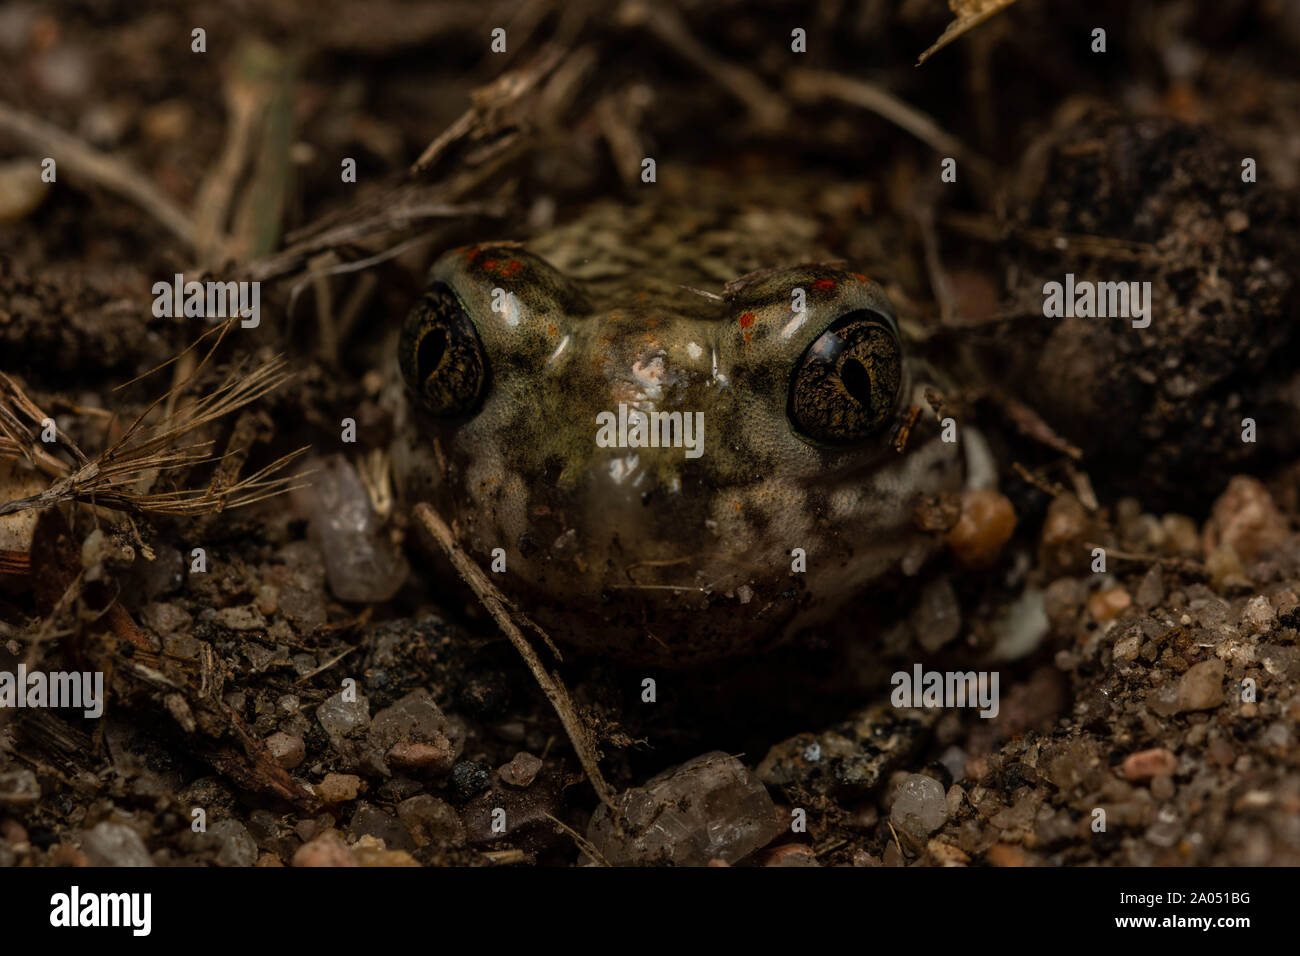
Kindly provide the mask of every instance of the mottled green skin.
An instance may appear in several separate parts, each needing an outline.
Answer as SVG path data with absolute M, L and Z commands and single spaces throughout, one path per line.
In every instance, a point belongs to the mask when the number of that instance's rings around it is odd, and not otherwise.
M 906 360 L 897 417 L 914 404 L 923 409 L 902 455 L 890 446 L 893 421 L 863 448 L 818 448 L 796 435 L 787 418 L 788 388 L 796 362 L 834 319 L 854 309 L 894 311 L 879 286 L 860 275 L 823 265 L 796 265 L 830 258 L 811 243 L 816 225 L 798 215 L 674 204 L 626 206 L 601 203 L 580 220 L 525 244 L 492 244 L 452 250 L 437 261 L 430 278 L 452 287 L 477 328 L 492 370 L 486 398 L 478 414 L 453 428 L 416 414 L 394 457 L 406 495 L 433 500 L 468 550 L 487 568 L 493 548 L 505 548 L 509 571 L 492 578 L 556 639 L 654 664 L 682 666 L 772 645 L 834 612 L 843 601 L 896 568 L 913 574 L 936 540 L 913 529 L 913 509 L 919 498 L 959 486 L 961 472 L 956 445 L 938 441 L 938 424 L 923 395 L 931 380 L 914 360 Z M 648 411 L 704 412 L 704 455 L 688 460 L 680 448 L 597 448 L 597 413 L 617 410 L 620 402 Z M 514 300 L 504 314 L 491 309 L 493 288 L 510 292 Z M 807 552 L 807 573 L 791 572 L 795 547 Z M 791 292 L 806 289 L 807 311 L 791 312 Z

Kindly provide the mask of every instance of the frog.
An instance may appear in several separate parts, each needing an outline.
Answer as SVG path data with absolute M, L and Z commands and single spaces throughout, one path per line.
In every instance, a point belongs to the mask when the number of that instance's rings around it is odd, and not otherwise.
M 802 205 L 747 201 L 720 187 L 631 202 L 612 199 L 591 202 L 578 217 L 525 239 L 482 242 L 445 251 L 431 266 L 423 293 L 405 318 L 393 352 L 402 400 L 392 458 L 399 493 L 408 502 L 428 500 L 518 609 L 563 644 L 633 663 L 677 669 L 761 652 L 824 625 L 854 597 L 916 576 L 942 545 L 941 536 L 916 519 L 919 504 L 961 489 L 964 467 L 958 444 L 940 417 L 945 379 L 904 326 L 882 284 L 838 258 L 823 241 L 820 221 Z

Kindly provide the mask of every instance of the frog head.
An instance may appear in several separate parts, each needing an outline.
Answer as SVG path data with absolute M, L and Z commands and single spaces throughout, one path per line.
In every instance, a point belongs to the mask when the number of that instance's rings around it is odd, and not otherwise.
M 908 359 L 892 306 L 880 286 L 860 274 L 815 264 L 746 275 L 715 294 L 653 277 L 574 280 L 515 243 L 454 249 L 434 264 L 426 292 L 403 324 L 397 355 L 425 455 L 403 455 L 406 494 L 431 500 L 455 526 L 466 549 L 486 562 L 502 548 L 506 569 L 497 582 L 557 637 L 634 658 L 679 665 L 773 643 L 934 544 L 911 526 L 916 501 L 958 481 L 956 446 L 942 441 L 923 392 L 929 383 L 924 367 Z

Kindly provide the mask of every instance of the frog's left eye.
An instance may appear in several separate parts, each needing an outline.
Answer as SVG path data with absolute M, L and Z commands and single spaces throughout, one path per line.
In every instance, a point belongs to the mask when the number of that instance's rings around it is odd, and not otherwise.
M 838 318 L 807 350 L 799 361 L 791 381 L 787 413 L 798 431 L 816 443 L 840 446 L 860 443 L 883 426 L 895 410 L 902 381 L 902 355 L 895 331 L 879 313 L 861 309 Z
M 467 417 L 477 411 L 484 397 L 488 375 L 487 357 L 475 328 L 453 291 L 446 284 L 436 283 L 430 287 L 403 323 L 399 347 L 399 364 L 407 386 L 429 413 L 438 418 L 454 419 Z

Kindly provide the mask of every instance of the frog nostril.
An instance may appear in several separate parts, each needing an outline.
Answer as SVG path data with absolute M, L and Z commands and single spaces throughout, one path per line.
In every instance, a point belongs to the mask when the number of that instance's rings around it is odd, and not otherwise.
M 447 349 L 448 339 L 446 331 L 441 328 L 434 328 L 420 341 L 417 351 L 417 370 L 421 381 L 426 380 L 439 366 Z
M 869 407 L 871 400 L 871 380 L 869 372 L 863 364 L 855 358 L 849 358 L 840 369 L 840 378 L 849 394 L 861 404 Z

